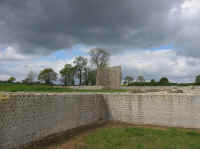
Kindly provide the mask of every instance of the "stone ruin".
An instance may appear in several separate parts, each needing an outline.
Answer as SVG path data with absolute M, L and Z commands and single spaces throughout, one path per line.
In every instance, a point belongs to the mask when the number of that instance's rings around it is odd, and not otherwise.
M 122 75 L 122 71 L 121 66 L 114 66 L 116 67 L 111 67 L 101 68 L 97 69 L 96 85 L 98 86 L 102 86 L 105 89 L 120 89 Z

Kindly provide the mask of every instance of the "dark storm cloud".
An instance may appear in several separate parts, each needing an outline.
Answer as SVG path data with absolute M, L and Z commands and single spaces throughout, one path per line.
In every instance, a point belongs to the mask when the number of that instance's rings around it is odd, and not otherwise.
M 11 46 L 15 48 L 20 52 L 26 54 L 35 54 L 42 55 L 47 54 L 57 49 L 68 48 L 75 44 L 81 43 L 90 46 L 98 46 L 110 49 L 139 48 L 147 48 L 154 47 L 169 43 L 172 36 L 177 30 L 177 25 L 175 25 L 169 21 L 169 12 L 176 7 L 178 8 L 183 0 L 106 0 L 0 0 L 0 46 Z

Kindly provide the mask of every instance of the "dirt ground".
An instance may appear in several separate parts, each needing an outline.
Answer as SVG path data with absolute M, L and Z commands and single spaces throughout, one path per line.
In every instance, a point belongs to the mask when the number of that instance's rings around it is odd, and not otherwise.
M 51 136 L 42 140 L 38 142 L 34 142 L 34 143 L 25 147 L 22 148 L 25 149 L 79 149 L 79 148 L 83 143 L 83 139 L 85 135 L 86 137 L 89 133 L 97 131 L 97 130 L 106 127 L 108 127 L 112 124 L 108 124 L 102 123 L 104 124 L 97 124 L 90 126 L 83 127 L 76 129 L 73 130 L 69 132 L 70 131 L 64 132 L 62 133 L 57 135 Z

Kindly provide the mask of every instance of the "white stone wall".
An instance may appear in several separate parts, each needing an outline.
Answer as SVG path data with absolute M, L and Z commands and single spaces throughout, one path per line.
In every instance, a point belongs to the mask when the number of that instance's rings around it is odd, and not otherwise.
M 143 124 L 149 124 L 165 126 L 183 127 L 188 128 L 200 128 L 200 95 L 183 95 L 179 94 L 169 95 L 161 95 L 156 95 L 104 95 L 104 99 L 105 99 L 108 106 L 108 112 L 110 116 L 110 120 L 119 121 L 130 123 Z
M 170 126 L 192 128 L 200 128 L 200 94 L 196 95 L 190 94 L 172 94 L 168 95 L 158 94 L 150 95 L 152 94 L 127 94 L 125 93 L 121 94 L 117 93 L 113 94 L 88 94 L 84 93 L 56 94 L 24 94 L 10 94 L 8 99 L 0 100 L 0 149 L 10 149 L 18 147 L 24 144 L 42 139 L 47 136 L 82 126 L 92 124 L 98 122 L 100 119 L 118 121 L 137 124 L 149 124 L 165 126 Z
M 103 104 L 101 95 L 89 94 L 55 94 L 19 94 L 17 95 L 10 95 L 10 99 L 1 101 L 0 104 L 0 149 L 8 149 L 17 147 L 30 142 L 36 141 L 53 134 L 58 133 L 75 128 L 81 126 L 92 124 L 98 121 L 104 117 L 102 114 L 106 113 L 103 110 L 105 106 Z

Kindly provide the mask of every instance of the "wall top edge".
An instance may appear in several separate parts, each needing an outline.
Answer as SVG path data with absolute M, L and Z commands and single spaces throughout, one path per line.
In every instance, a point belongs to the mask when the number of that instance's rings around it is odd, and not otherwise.
M 90 92 L 84 93 L 78 93 L 80 92 L 72 93 L 44 93 L 28 92 L 29 93 L 25 92 L 0 92 L 0 95 L 4 97 L 15 95 L 37 95 L 35 96 L 44 95 L 118 95 L 127 96 L 125 95 L 130 96 L 200 96 L 200 93 L 166 93 L 168 94 L 160 93 L 100 93 L 96 92 L 95 94 L 95 92 L 91 93 Z

